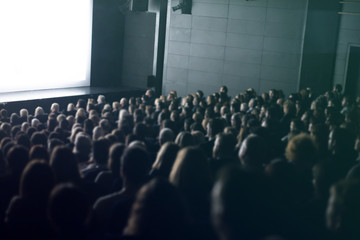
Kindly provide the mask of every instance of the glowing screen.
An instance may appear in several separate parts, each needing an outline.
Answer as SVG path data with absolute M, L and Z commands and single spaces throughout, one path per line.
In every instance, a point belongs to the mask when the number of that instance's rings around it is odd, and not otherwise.
M 92 19 L 92 0 L 0 0 L 0 92 L 20 91 L 24 90 L 45 89 L 86 86 L 90 86 L 90 70 Z

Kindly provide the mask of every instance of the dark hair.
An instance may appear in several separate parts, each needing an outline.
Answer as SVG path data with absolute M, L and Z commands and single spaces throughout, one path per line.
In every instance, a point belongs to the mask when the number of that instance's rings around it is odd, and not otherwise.
M 54 178 L 52 170 L 48 164 L 45 161 L 35 160 L 28 163 L 22 174 L 20 185 L 20 190 L 19 192 L 21 197 L 28 198 L 43 200 L 47 200 L 49 194 L 54 184 Z
M 177 144 L 170 142 L 165 142 L 161 147 L 157 154 L 156 160 L 151 168 L 159 170 L 158 171 L 159 175 L 165 179 L 168 179 L 169 176 L 174 163 L 178 152 L 180 148 Z
M 120 176 L 120 161 L 123 153 L 126 147 L 123 143 L 115 143 L 110 147 L 109 154 L 109 163 L 108 161 L 109 166 L 108 167 L 111 171 L 113 176 L 116 178 Z
M 70 149 L 64 146 L 57 146 L 54 150 L 51 155 L 50 161 L 50 165 L 54 172 L 55 179 L 57 183 L 70 182 L 77 184 L 80 180 L 81 179 L 80 174 L 78 168 L 77 162 L 74 155 Z
M 35 145 L 31 147 L 29 155 L 29 159 L 32 160 L 36 159 L 41 160 L 46 160 L 44 161 L 49 162 L 49 154 L 44 146 L 40 145 Z
M 185 226 L 185 208 L 180 195 L 174 186 L 167 182 L 159 179 L 154 179 L 139 190 L 129 218 L 127 226 L 124 231 L 124 234 L 136 237 L 144 237 L 148 239 L 183 239 L 183 235 Z
M 47 148 L 47 137 L 45 133 L 43 132 L 36 132 L 31 136 L 30 140 L 32 145 L 42 145 Z
M 58 185 L 53 189 L 50 195 L 49 200 L 48 211 L 50 220 L 56 227 L 61 232 L 65 232 L 70 233 L 73 231 L 77 232 L 83 229 L 89 218 L 90 209 L 91 209 L 90 205 L 89 200 L 85 194 L 81 189 L 77 187 L 72 184 L 67 183 Z
M 100 139 L 94 141 L 93 144 L 93 157 L 95 161 L 99 164 L 106 164 L 108 160 L 109 152 L 110 142 L 108 139 L 104 138 L 100 138 Z
M 124 177 L 129 181 L 136 184 L 139 184 L 145 181 L 147 175 L 150 168 L 150 164 L 149 160 L 148 155 L 145 149 L 137 146 L 127 148 L 123 154 L 121 160 L 121 171 Z
M 25 147 L 17 145 L 16 145 L 12 147 L 7 154 L 6 160 L 7 162 L 8 167 L 12 173 L 16 175 L 20 175 L 25 167 L 29 160 L 29 156 L 28 151 Z

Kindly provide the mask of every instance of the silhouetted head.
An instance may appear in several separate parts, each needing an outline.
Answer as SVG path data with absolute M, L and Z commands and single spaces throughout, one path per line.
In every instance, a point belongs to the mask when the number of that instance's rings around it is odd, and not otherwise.
M 211 206 L 212 218 L 217 234 L 221 240 L 244 239 L 260 239 L 268 234 L 268 228 L 270 228 L 269 219 L 271 215 L 269 212 L 271 207 L 269 203 L 269 197 L 266 182 L 263 177 L 241 169 L 235 166 L 231 166 L 224 169 L 221 173 L 219 179 L 216 183 L 212 191 L 212 202 Z
M 239 151 L 238 156 L 242 165 L 246 168 L 255 170 L 257 169 L 259 170 L 263 168 L 263 164 L 266 162 L 267 158 L 268 147 L 266 142 L 263 138 L 259 136 L 254 134 L 250 134 L 242 143 Z
M 193 146 L 194 144 L 193 136 L 188 132 L 182 131 L 184 132 L 180 132 L 177 136 L 175 142 L 181 148 L 187 147 L 189 146 Z
M 130 184 L 138 185 L 143 183 L 146 179 L 148 173 L 150 169 L 150 162 L 146 150 L 141 147 L 135 146 L 133 147 L 128 147 L 123 154 L 121 160 L 121 174 L 124 179 Z
M 22 174 L 20 184 L 20 196 L 26 199 L 39 199 L 39 201 L 46 201 L 51 190 L 54 184 L 54 178 L 52 170 L 46 161 L 34 160 L 28 163 Z
M 75 157 L 75 156 L 70 149 L 64 146 L 59 146 L 54 149 L 54 150 L 51 155 L 50 161 L 50 165 L 53 170 L 56 182 L 59 183 L 70 182 L 75 183 L 77 184 L 80 180 L 81 179 L 77 163 Z
M 83 191 L 79 188 L 69 183 L 61 184 L 56 186 L 52 191 L 49 198 L 48 213 L 51 222 L 57 231 L 61 233 L 65 233 L 69 234 L 78 232 L 82 230 L 87 223 L 89 219 L 90 215 L 91 206 L 87 197 Z
M 161 146 L 161 147 L 157 155 L 155 162 L 152 167 L 153 169 L 157 169 L 158 170 L 160 175 L 166 179 L 168 179 L 171 170 L 176 158 L 177 154 L 179 150 L 179 146 L 174 143 L 168 142 Z
M 176 188 L 166 181 L 158 179 L 154 179 L 139 190 L 129 218 L 128 223 L 124 231 L 125 235 L 142 238 L 151 239 L 158 239 L 162 240 L 169 239 L 183 239 L 185 226 L 185 208 L 181 199 L 181 197 Z
M 358 224 L 360 221 L 360 185 L 359 181 L 343 181 L 338 183 L 331 187 L 330 196 L 328 203 L 326 214 L 326 223 L 329 230 L 336 233 L 340 236 L 340 239 L 359 239 L 360 235 L 360 230 Z
M 28 151 L 25 147 L 17 145 L 12 146 L 7 153 L 6 158 L 7 165 L 12 174 L 20 176 L 22 172 L 29 160 L 29 155 Z

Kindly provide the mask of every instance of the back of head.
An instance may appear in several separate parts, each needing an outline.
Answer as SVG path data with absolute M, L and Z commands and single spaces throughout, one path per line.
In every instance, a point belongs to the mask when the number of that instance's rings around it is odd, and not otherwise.
M 147 132 L 147 128 L 145 124 L 143 123 L 136 123 L 133 130 L 133 134 L 137 136 L 138 139 L 143 140 L 146 136 Z
M 108 167 L 111 171 L 113 176 L 118 177 L 119 177 L 120 173 L 120 160 L 123 153 L 125 149 L 125 145 L 122 143 L 115 143 L 110 147 L 109 154 L 109 165 Z
M 21 133 L 17 133 L 16 138 L 16 140 L 17 144 L 25 147 L 29 149 L 31 145 L 30 140 L 27 134 L 23 133 L 25 132 L 19 132 Z
M 179 194 L 175 188 L 171 184 L 166 181 L 154 179 L 140 189 L 130 215 L 127 226 L 123 234 L 140 238 L 144 237 L 147 239 L 183 239 L 183 235 L 185 224 L 184 207 Z
M 176 158 L 179 148 L 177 144 L 169 142 L 168 142 L 161 146 L 161 147 L 157 155 L 157 157 L 155 163 L 153 164 L 153 168 L 157 169 L 161 175 L 162 176 L 167 179 L 168 179 L 171 170 Z
M 105 133 L 103 129 L 99 126 L 96 126 L 93 130 L 93 139 L 94 141 L 97 140 L 105 135 Z
M 39 160 L 43 160 L 47 162 L 49 162 L 49 155 L 47 150 L 44 146 L 40 145 L 33 145 L 35 146 L 31 147 L 29 155 L 29 159 L 32 160 L 38 159 Z
M 40 201 L 46 201 L 51 190 L 54 184 L 54 178 L 52 170 L 48 164 L 45 161 L 35 160 L 30 162 L 25 168 L 22 175 L 20 185 L 20 196 L 26 199 L 37 199 Z
M 360 181 L 343 181 L 336 184 L 331 188 L 329 201 L 328 204 L 326 220 L 328 229 L 340 235 L 340 239 L 359 239 L 360 235 L 360 230 L 358 224 L 360 221 Z
M 41 132 L 36 132 L 31 136 L 30 140 L 32 145 L 44 145 L 42 146 L 47 147 L 47 137 L 45 133 Z
M 317 153 L 317 149 L 315 144 L 312 138 L 307 134 L 299 134 L 291 139 L 286 148 L 286 157 L 288 161 L 293 163 L 297 166 L 301 167 L 310 168 L 314 165 L 316 159 Z
M 266 161 L 268 147 L 266 142 L 263 138 L 259 136 L 254 134 L 250 134 L 243 142 L 240 148 L 239 153 L 239 158 L 242 164 L 245 168 L 254 169 L 261 169 L 263 165 Z
M 329 145 L 330 143 L 329 149 L 332 153 L 341 156 L 352 156 L 354 149 L 355 140 L 355 136 L 348 130 L 343 128 L 334 128 L 330 134 L 329 139 Z
M 263 177 L 241 169 L 235 166 L 231 166 L 223 169 L 218 180 L 215 185 L 212 192 L 212 205 L 211 209 L 213 222 L 220 239 L 259 239 L 265 235 L 269 226 L 268 220 L 270 216 L 269 211 L 271 207 L 268 205 L 269 198 L 267 194 L 265 180 Z
M 148 156 L 148 155 L 145 149 L 141 147 L 134 146 L 132 147 L 128 147 L 123 154 L 123 155 L 121 159 L 121 171 L 124 178 L 130 183 L 130 182 L 135 185 L 143 183 L 145 181 L 150 168 L 150 162 Z
M 223 131 L 224 125 L 222 120 L 217 118 L 213 119 L 211 119 L 208 123 L 208 133 L 209 137 L 214 137 L 219 133 Z
M 49 154 L 51 154 L 56 146 L 60 146 L 64 145 L 64 142 L 61 140 L 57 138 L 52 138 L 54 139 L 50 139 L 48 145 L 48 150 Z
M 179 147 L 182 148 L 195 145 L 194 144 L 193 137 L 190 132 L 180 132 L 176 138 L 175 143 L 178 144 Z
M 76 135 L 74 145 L 74 152 L 79 154 L 88 156 L 91 153 L 92 145 L 90 137 L 86 134 L 84 133 L 80 133 Z
M 230 157 L 230 158 L 234 157 L 234 151 L 236 143 L 236 138 L 231 134 L 223 134 L 221 133 L 216 136 L 216 138 L 213 150 L 213 156 L 214 158 L 221 157 Z
M 53 189 L 50 195 L 48 209 L 49 217 L 52 223 L 59 232 L 66 233 L 73 233 L 79 231 L 81 231 L 86 224 L 89 217 L 90 209 L 90 204 L 88 199 L 84 193 L 77 187 L 71 184 L 67 183 L 58 185 Z
M 8 167 L 11 172 L 16 175 L 20 175 L 25 167 L 29 160 L 29 157 L 28 150 L 22 146 L 16 145 L 12 147 L 11 147 L 6 156 L 6 159 Z
M 169 178 L 170 182 L 179 188 L 181 192 L 185 194 L 185 196 L 190 198 L 198 194 L 202 194 L 208 192 L 211 184 L 211 179 L 210 172 L 206 156 L 201 149 L 194 147 L 186 147 L 178 153 Z
M 174 141 L 174 132 L 169 128 L 164 128 L 160 131 L 159 136 L 159 141 L 160 145 L 162 145 L 167 142 L 171 142 Z
M 101 138 L 93 142 L 93 157 L 96 162 L 96 163 L 106 165 L 108 160 L 110 144 L 110 142 L 108 139 L 104 138 Z
M 54 148 L 54 150 L 51 155 L 50 161 L 50 165 L 54 172 L 56 182 L 58 183 L 67 182 L 78 183 L 80 180 L 80 174 L 79 172 L 77 163 L 74 155 L 70 149 L 64 146 L 59 146 Z

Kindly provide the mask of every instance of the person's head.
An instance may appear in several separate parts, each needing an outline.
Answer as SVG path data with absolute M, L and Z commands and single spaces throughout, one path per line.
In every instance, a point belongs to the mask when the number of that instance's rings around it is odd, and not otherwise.
M 314 140 L 307 134 L 303 133 L 296 136 L 291 139 L 286 148 L 285 154 L 288 161 L 300 167 L 310 168 L 315 164 L 317 153 L 317 149 Z
M 80 180 L 80 175 L 77 163 L 74 155 L 70 149 L 64 146 L 57 146 L 53 151 L 51 155 L 50 161 L 50 165 L 53 170 L 55 178 L 55 181 L 58 183 L 70 182 L 75 183 L 77 184 Z
M 37 199 L 44 202 L 47 201 L 48 196 L 54 184 L 54 178 L 52 170 L 46 161 L 34 160 L 29 162 L 25 168 L 22 174 L 20 182 L 20 187 L 19 194 L 22 198 L 27 199 Z
M 236 139 L 233 135 L 229 134 L 227 134 L 219 133 L 216 137 L 214 144 L 213 151 L 213 158 L 222 158 L 226 157 L 233 158 L 234 156 L 234 152 L 236 143 Z
M 39 107 L 36 107 L 34 114 L 35 118 L 37 116 L 44 115 L 44 111 L 42 107 L 38 106 Z
M 219 93 L 220 91 L 220 95 L 222 93 L 227 94 L 228 90 L 227 86 L 223 85 L 225 86 L 221 86 L 220 89 Z
M 136 137 L 140 140 L 146 139 L 145 138 L 147 134 L 147 126 L 143 123 L 136 123 L 133 129 L 133 134 L 137 136 Z
M 328 142 L 328 147 L 329 151 L 333 154 L 345 156 L 351 156 L 351 154 L 354 150 L 355 138 L 347 129 L 341 128 L 335 128 L 331 131 L 330 132 Z
M 211 179 L 210 172 L 208 164 L 205 153 L 199 148 L 195 147 L 187 147 L 179 151 L 170 174 L 169 180 L 173 184 L 180 189 L 186 198 L 191 198 L 198 194 L 207 193 L 210 188 L 211 184 Z
M 15 137 L 16 143 L 19 145 L 26 147 L 28 149 L 30 149 L 31 143 L 29 138 L 28 135 L 23 132 L 18 132 Z
M 33 118 L 31 121 L 31 126 L 37 129 L 38 127 L 41 123 L 37 118 Z
M 141 185 L 145 181 L 150 168 L 150 163 L 149 159 L 148 154 L 144 148 L 136 146 L 128 147 L 124 152 L 121 158 L 121 163 L 120 172 L 123 179 L 126 184 L 136 186 Z
M 124 230 L 124 235 L 129 236 L 150 239 L 182 239 L 183 237 L 186 219 L 185 214 L 185 208 L 180 195 L 176 188 L 166 181 L 155 179 L 142 187 L 137 195 L 136 199 L 131 211 L 127 226 Z
M 21 125 L 21 131 L 26 132 L 27 132 L 27 130 L 30 126 L 31 125 L 27 122 L 23 122 Z
M 212 190 L 211 205 L 211 211 L 212 221 L 215 227 L 215 230 L 221 240 L 246 239 L 261 239 L 268 234 L 267 230 L 271 228 L 269 219 L 271 216 L 270 212 L 271 208 L 270 203 L 269 194 L 267 190 L 266 181 L 262 177 L 241 169 L 235 166 L 230 166 L 222 170 L 219 178 Z
M 20 176 L 22 172 L 29 160 L 29 155 L 28 151 L 25 147 L 17 145 L 13 145 L 8 151 L 6 155 L 6 161 L 8 168 L 12 174 L 17 175 L 15 176 Z
M 85 225 L 89 222 L 90 218 L 90 214 L 91 206 L 89 200 L 83 191 L 78 187 L 70 183 L 58 184 L 52 191 L 49 198 L 48 211 L 49 218 L 52 224 L 57 232 L 63 234 L 69 234 L 69 236 L 76 236 L 74 234 L 84 229 Z
M 258 169 L 262 169 L 263 166 L 267 159 L 268 146 L 264 138 L 254 134 L 250 134 L 250 135 L 246 137 L 244 141 L 242 143 L 239 151 L 238 156 L 243 167 L 249 169 L 257 170 Z
M 320 162 L 316 164 L 315 164 L 313 168 L 312 168 L 314 192 L 316 197 L 321 200 L 327 200 L 329 196 L 330 188 L 330 187 L 342 178 L 342 176 L 339 172 L 336 165 L 331 163 L 332 162 Z
M 338 234 L 340 237 L 340 239 L 359 239 L 360 235 L 360 230 L 358 224 L 360 221 L 360 185 L 359 181 L 353 181 L 342 181 L 332 186 L 330 192 L 330 196 L 326 212 L 326 224 L 328 229 L 333 232 Z
M 161 129 L 161 130 L 159 134 L 159 141 L 160 145 L 162 145 L 166 143 L 167 142 L 173 142 L 174 140 L 174 132 L 169 128 L 165 128 Z
M 335 84 L 333 88 L 333 91 L 337 93 L 341 94 L 342 90 L 343 89 L 341 84 Z
M 207 134 L 210 139 L 214 138 L 216 135 L 217 134 L 223 131 L 224 125 L 222 120 L 217 118 L 216 119 L 212 119 L 208 122 L 207 127 Z
M 97 102 L 100 104 L 105 104 L 105 96 L 103 95 L 99 95 L 97 99 Z
M 241 127 L 241 115 L 238 111 L 237 113 L 234 113 L 231 117 L 231 126 L 238 130 L 239 131 Z
M 122 155 L 125 150 L 126 147 L 125 144 L 121 143 L 115 143 L 110 147 L 109 154 L 108 167 L 111 171 L 113 176 L 116 178 L 120 176 L 120 162 Z
M 20 123 L 20 118 L 18 114 L 16 113 L 12 113 L 10 117 L 10 122 L 12 126 L 15 126 L 20 124 L 21 122 Z
M 108 139 L 104 138 L 100 138 L 100 139 L 94 141 L 93 144 L 93 158 L 97 164 L 103 165 L 107 165 L 108 158 L 109 154 L 110 142 Z
M 295 116 L 296 112 L 296 106 L 294 102 L 290 100 L 286 100 L 283 105 L 283 110 L 284 114 L 287 114 L 291 116 Z
M 53 113 L 58 113 L 59 112 L 59 108 L 60 108 L 58 103 L 53 103 L 50 108 L 50 111 Z
M 93 130 L 93 140 L 95 141 L 103 137 L 104 137 L 105 133 L 103 129 L 99 126 L 96 126 Z
M 159 171 L 160 175 L 166 179 L 168 179 L 170 172 L 175 161 L 175 159 L 179 150 L 179 146 L 177 144 L 170 142 L 166 142 L 168 143 L 163 144 L 160 149 L 158 153 L 155 161 L 152 167 L 153 169 L 157 169 Z
M 37 159 L 38 160 L 42 160 L 48 163 L 49 161 L 49 154 L 46 148 L 42 145 L 35 145 L 31 147 L 29 154 L 29 160 L 33 160 Z
M 92 148 L 92 144 L 91 139 L 86 133 L 80 132 L 80 133 L 76 135 L 75 139 L 73 152 L 80 155 L 85 156 L 89 156 L 91 152 Z
M 75 105 L 73 103 L 69 103 L 67 106 L 67 112 L 70 112 L 68 113 L 75 111 Z
M 192 137 L 191 133 L 183 131 L 178 134 L 175 140 L 175 143 L 178 144 L 179 147 L 182 148 L 190 146 L 193 146 L 194 144 L 193 135 Z
M 43 132 L 36 132 L 31 136 L 30 141 L 32 146 L 37 145 L 44 145 L 42 146 L 47 147 L 47 137 L 45 133 Z

